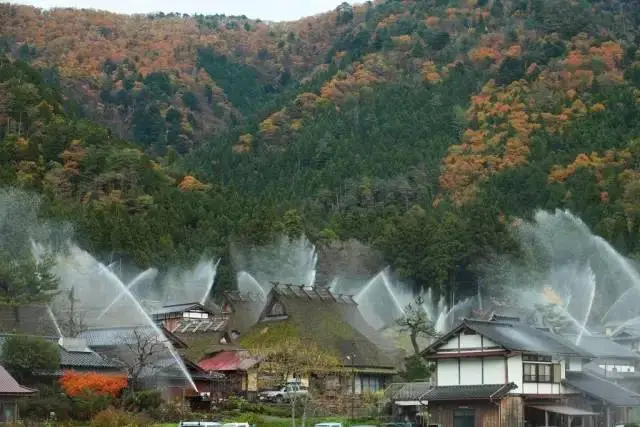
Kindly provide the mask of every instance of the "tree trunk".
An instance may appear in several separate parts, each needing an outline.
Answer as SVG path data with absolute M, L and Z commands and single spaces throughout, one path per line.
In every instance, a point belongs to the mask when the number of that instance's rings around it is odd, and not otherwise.
M 410 335 L 411 343 L 412 344 L 415 355 L 418 356 L 420 355 L 420 351 L 419 346 L 417 340 L 417 333 L 413 331 L 412 331 Z
M 303 412 L 302 416 L 301 427 L 305 427 L 306 426 L 307 416 L 307 409 L 309 401 L 309 397 L 308 394 L 305 398 L 304 396 L 303 407 Z
M 292 427 L 296 427 L 296 421 L 295 408 L 296 404 L 295 395 L 290 395 L 290 398 L 289 396 L 291 407 Z

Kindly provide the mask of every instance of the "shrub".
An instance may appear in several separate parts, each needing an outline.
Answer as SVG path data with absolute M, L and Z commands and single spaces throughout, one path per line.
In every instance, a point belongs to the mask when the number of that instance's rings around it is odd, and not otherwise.
M 101 411 L 94 416 L 91 421 L 91 427 L 143 427 L 151 425 L 151 420 L 147 417 L 141 414 L 135 414 L 112 408 L 108 408 Z
M 179 401 L 175 401 L 171 402 L 168 402 L 160 406 L 160 407 L 155 414 L 155 418 L 161 421 L 170 422 L 174 422 L 177 420 L 187 419 L 192 417 L 192 412 L 189 405 L 183 402 Z
M 160 407 L 163 401 L 160 392 L 155 390 L 146 390 L 144 391 L 128 393 L 124 396 L 123 403 L 124 408 L 129 411 L 142 412 L 154 412 Z
M 52 395 L 46 396 L 40 396 L 20 401 L 19 411 L 22 417 L 26 419 L 40 420 L 49 418 L 51 412 L 55 412 L 57 420 L 64 421 L 70 419 L 72 412 L 72 401 L 66 396 L 61 394 L 57 396 Z
M 72 403 L 72 410 L 71 414 L 72 418 L 79 420 L 88 420 L 98 413 L 106 409 L 111 405 L 113 398 L 107 395 L 96 394 L 89 391 L 85 391 L 71 399 Z

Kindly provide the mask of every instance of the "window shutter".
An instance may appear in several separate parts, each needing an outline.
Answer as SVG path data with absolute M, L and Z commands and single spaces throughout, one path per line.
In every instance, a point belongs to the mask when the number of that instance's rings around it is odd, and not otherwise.
M 554 363 L 552 372 L 553 372 L 553 377 L 552 381 L 555 383 L 560 383 L 562 380 L 561 370 L 561 366 L 560 363 Z

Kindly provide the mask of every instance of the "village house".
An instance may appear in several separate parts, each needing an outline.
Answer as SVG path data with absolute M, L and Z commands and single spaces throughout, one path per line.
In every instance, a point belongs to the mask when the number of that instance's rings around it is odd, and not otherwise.
M 60 366 L 59 370 L 45 374 L 49 376 L 60 376 L 65 370 L 88 371 L 107 373 L 123 373 L 123 366 L 115 361 L 104 357 L 89 348 L 85 340 L 64 337 L 60 337 L 54 319 L 46 306 L 34 304 L 20 307 L 0 307 L 0 350 L 7 338 L 17 334 L 21 335 L 36 336 L 56 344 L 59 352 Z
M 285 332 L 294 333 L 297 339 L 314 345 L 343 361 L 346 376 L 325 378 L 323 388 L 328 389 L 339 389 L 357 394 L 371 393 L 383 390 L 390 382 L 392 376 L 397 372 L 396 363 L 373 341 L 378 338 L 378 333 L 372 329 L 366 329 L 367 325 L 360 314 L 356 303 L 351 296 L 333 294 L 327 288 L 278 285 L 273 287 L 268 296 L 266 304 L 255 325 L 242 335 L 249 338 L 255 334 L 259 334 L 267 340 L 271 334 L 274 340 L 286 340 Z M 309 378 L 299 378 L 303 384 L 309 382 Z M 257 387 L 262 388 L 262 378 Z
M 19 406 L 18 404 L 20 400 L 37 394 L 37 390 L 20 385 L 5 369 L 4 367 L 0 366 L 0 423 L 15 423 L 20 420 L 19 413 Z
M 513 317 L 494 320 L 475 320 L 465 319 L 455 328 L 424 350 L 423 356 L 435 363 L 435 374 L 432 383 L 397 384 L 389 389 L 396 415 L 412 417 L 423 415 L 427 424 L 445 427 L 562 426 L 609 427 L 629 421 L 631 408 L 640 406 L 640 395 L 582 368 L 587 362 L 599 359 L 596 355 L 547 329 L 530 326 Z
M 583 371 L 616 383 L 635 392 L 640 392 L 640 371 L 638 371 L 637 366 L 640 362 L 640 354 L 629 347 L 620 344 L 613 341 L 608 337 L 603 335 L 585 335 L 579 340 L 579 346 L 594 355 L 596 357 L 583 365 Z M 562 335 L 566 338 L 573 342 L 576 342 L 576 335 Z
M 260 367 L 260 360 L 241 346 L 242 338 L 266 330 L 273 332 L 278 325 L 289 325 L 294 330 L 297 338 L 316 345 L 344 362 L 345 376 L 337 376 L 326 381 L 330 388 L 360 394 L 382 390 L 396 372 L 397 361 L 387 356 L 392 353 L 390 344 L 386 350 L 378 344 L 383 341 L 377 331 L 370 328 L 359 312 L 357 305 L 350 296 L 335 295 L 325 288 L 304 288 L 297 286 L 280 285 L 273 288 L 265 301 L 257 296 L 235 292 L 224 292 L 221 306 L 205 306 L 197 302 L 166 305 L 155 309 L 149 314 L 180 356 L 197 387 L 199 396 L 214 399 L 224 398 L 230 395 L 244 396 L 250 399 L 256 398 L 260 390 L 273 387 Z M 132 331 L 149 327 L 123 327 L 95 328 L 83 332 L 78 336 L 86 340 L 88 347 L 108 359 L 121 359 L 122 345 L 130 344 L 122 339 L 132 339 Z M 193 394 L 188 384 L 172 359 L 153 363 L 153 370 L 140 374 L 150 386 L 162 382 L 165 398 Z M 304 378 L 302 382 L 308 384 L 309 378 Z
M 177 349 L 185 360 L 193 361 L 203 372 L 215 377 L 215 381 L 210 381 L 207 393 L 217 400 L 231 395 L 246 396 L 257 393 L 257 386 L 255 382 L 257 360 L 250 357 L 236 342 L 241 333 L 231 326 L 232 320 L 230 312 L 214 312 L 198 303 L 188 303 L 165 306 L 153 313 L 153 318 L 169 332 L 185 344 Z M 241 312 L 236 317 L 241 317 Z
M 106 359 L 119 361 L 125 371 L 130 367 L 135 370 L 142 387 L 155 388 L 160 389 L 165 400 L 208 392 L 212 387 L 212 383 L 215 379 L 196 364 L 178 353 L 188 348 L 187 344 L 171 332 L 161 328 L 160 330 L 164 337 L 158 335 L 158 331 L 150 326 L 121 326 L 117 327 L 89 329 L 80 333 L 79 337 L 86 342 L 87 346 Z M 190 382 L 176 358 L 169 352 L 164 342 L 166 339 L 177 352 L 176 356 L 181 357 L 181 361 L 198 390 L 194 390 Z M 140 361 L 140 355 L 144 353 L 144 358 Z

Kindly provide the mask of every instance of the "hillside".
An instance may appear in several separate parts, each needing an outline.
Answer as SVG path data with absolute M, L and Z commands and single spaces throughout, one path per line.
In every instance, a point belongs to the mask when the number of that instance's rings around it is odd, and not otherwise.
M 222 133 L 231 126 L 259 112 L 323 60 L 333 37 L 340 34 L 332 14 L 289 24 L 270 24 L 241 17 L 168 15 L 128 16 L 85 10 L 59 9 L 44 11 L 31 7 L 0 4 L 0 22 L 4 22 L 0 34 L 6 47 L 22 59 L 31 61 L 34 66 L 54 69 L 68 95 L 84 106 L 85 112 L 93 119 L 107 125 L 122 138 L 131 138 L 156 153 L 163 154 L 168 146 L 184 153 L 197 145 L 203 136 Z
M 329 13 L 291 23 L 266 23 L 241 17 L 156 15 L 131 17 L 83 10 L 40 11 L 27 7 L 0 5 L 1 34 L 8 57 L 23 59 L 6 67 L 2 88 L 26 104 L 11 104 L 0 134 L 6 147 L 2 183 L 16 183 L 43 192 L 51 199 L 54 214 L 80 222 L 92 249 L 130 254 L 139 265 L 192 258 L 205 249 L 226 257 L 230 235 L 261 243 L 278 233 L 306 233 L 325 250 L 353 238 L 378 249 L 401 277 L 418 285 L 473 293 L 477 266 L 493 253 L 518 253 L 508 231 L 511 216 L 527 216 L 535 209 L 569 208 L 624 253 L 637 256 L 640 221 L 640 54 L 638 47 L 640 5 L 637 1 L 447 0 L 403 1 L 385 0 L 352 8 L 344 4 Z M 31 75 L 38 94 L 15 77 L 17 72 Z M 27 124 L 24 112 L 36 114 Z

